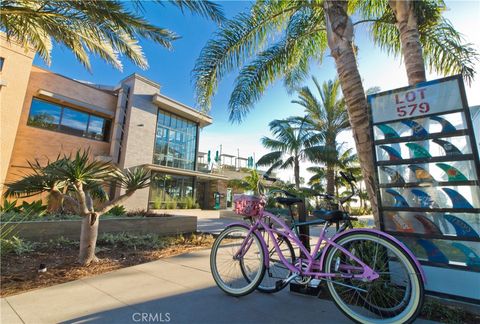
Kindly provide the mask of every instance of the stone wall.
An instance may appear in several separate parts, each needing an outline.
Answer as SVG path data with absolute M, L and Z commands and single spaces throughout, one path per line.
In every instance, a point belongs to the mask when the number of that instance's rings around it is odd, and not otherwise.
M 131 234 L 147 234 L 170 235 L 189 233 L 197 232 L 197 217 L 193 216 L 172 216 L 169 217 L 122 218 L 108 219 L 100 219 L 99 234 L 127 232 Z M 81 225 L 81 220 L 62 220 L 60 221 L 50 221 L 10 223 L 5 230 L 10 226 L 15 226 L 13 234 L 26 240 L 43 242 L 62 237 L 74 240 L 79 240 Z

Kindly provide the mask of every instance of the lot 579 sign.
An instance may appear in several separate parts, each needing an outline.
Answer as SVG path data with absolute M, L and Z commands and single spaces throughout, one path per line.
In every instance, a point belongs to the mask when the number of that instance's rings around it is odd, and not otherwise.
M 460 92 L 459 84 L 457 79 L 434 81 L 422 84 L 416 87 L 412 87 L 399 89 L 372 95 L 368 97 L 372 111 L 373 123 L 378 123 L 420 116 L 447 112 L 453 110 L 457 110 L 462 108 L 462 102 Z

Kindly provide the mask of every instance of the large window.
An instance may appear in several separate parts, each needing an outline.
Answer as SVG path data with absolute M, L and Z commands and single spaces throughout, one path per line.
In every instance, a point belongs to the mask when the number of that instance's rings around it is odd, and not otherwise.
M 57 131 L 73 135 L 104 141 L 108 141 L 111 121 L 107 119 L 84 112 L 35 98 L 33 98 L 27 125 Z
M 183 176 L 167 174 L 156 172 L 152 174 L 150 189 L 150 207 L 156 209 L 180 207 L 183 198 L 188 197 L 193 197 L 193 190 L 194 178 L 189 176 Z
M 195 166 L 196 139 L 197 129 L 197 124 L 172 114 L 159 110 L 158 116 L 153 163 L 156 164 L 178 168 L 193 170 Z

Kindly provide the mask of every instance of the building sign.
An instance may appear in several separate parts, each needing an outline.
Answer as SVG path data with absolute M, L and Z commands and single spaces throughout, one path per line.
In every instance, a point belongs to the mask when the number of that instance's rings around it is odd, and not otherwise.
M 455 79 L 441 82 L 435 81 L 428 84 L 421 84 L 420 86 L 388 91 L 388 92 L 370 97 L 371 110 L 375 112 L 372 116 L 374 123 L 377 123 L 401 119 L 406 119 L 414 117 L 424 116 L 458 110 L 463 108 L 459 82 Z
M 476 302 L 480 302 L 480 290 L 477 285 L 480 280 L 480 162 L 469 108 L 466 100 L 463 82 L 459 75 L 420 84 L 416 86 L 393 90 L 368 96 L 368 100 L 373 123 L 372 130 L 374 159 L 376 167 L 376 179 L 381 229 L 402 240 L 421 262 L 427 276 L 427 290 L 433 293 L 450 295 L 451 297 Z

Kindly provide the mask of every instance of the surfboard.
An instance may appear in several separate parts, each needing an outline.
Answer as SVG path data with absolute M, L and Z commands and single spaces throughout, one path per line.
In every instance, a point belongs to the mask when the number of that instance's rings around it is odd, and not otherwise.
M 416 219 L 424 226 L 425 232 L 425 233 L 430 234 L 439 234 L 441 235 L 442 233 L 440 229 L 434 222 L 427 218 L 422 215 L 417 214 L 413 216 Z
M 442 188 L 442 189 L 449 197 L 452 203 L 452 208 L 464 208 L 473 209 L 474 207 L 459 193 L 455 190 L 448 188 Z
M 463 244 L 458 242 L 455 242 L 451 244 L 451 245 L 459 250 L 465 255 L 466 259 L 466 264 L 469 266 L 480 266 L 480 257 L 470 248 Z
M 412 136 L 419 137 L 425 137 L 429 135 L 429 134 L 425 129 L 423 126 L 416 122 L 411 120 L 403 120 L 400 122 L 406 125 L 412 129 Z
M 446 214 L 443 216 L 454 228 L 457 236 L 462 237 L 476 238 L 480 238 L 479 234 L 475 231 L 475 229 L 466 222 L 458 217 L 455 216 L 450 214 Z
M 434 207 L 434 202 L 430 195 L 423 191 L 419 189 L 412 189 L 411 191 L 415 196 L 419 198 L 420 202 L 420 207 L 426 208 L 430 208 Z
M 385 166 L 380 166 L 381 170 L 383 170 L 386 174 L 390 176 L 390 180 L 392 184 L 396 184 L 401 185 L 405 184 L 405 180 L 404 179 L 400 174 L 400 173 L 393 169 Z
M 406 143 L 405 145 L 409 148 L 413 155 L 413 158 L 430 158 L 431 156 L 431 155 L 425 148 L 420 145 L 416 143 Z
M 409 165 L 408 168 L 414 173 L 417 180 L 422 181 L 435 181 L 435 180 L 431 174 L 426 170 L 424 168 L 417 165 Z
M 428 240 L 422 239 L 418 239 L 417 241 L 420 246 L 422 246 L 427 254 L 428 260 L 432 262 L 435 262 L 448 264 L 449 262 L 448 258 L 445 255 L 434 243 Z
M 441 134 L 442 133 L 449 133 L 454 132 L 457 130 L 450 122 L 443 118 L 438 116 L 431 116 L 430 119 L 439 122 L 442 126 Z
M 382 125 L 376 125 L 382 132 L 383 133 L 385 138 L 398 138 L 400 137 L 398 133 L 391 127 L 385 124 L 380 124 Z
M 409 207 L 408 203 L 407 202 L 403 196 L 398 192 L 395 190 L 388 188 L 390 189 L 386 189 L 386 192 L 393 196 L 395 200 L 394 206 L 392 207 Z
M 384 145 L 380 145 L 379 147 L 386 151 L 389 157 L 389 160 L 392 161 L 401 160 L 402 158 L 400 153 L 395 149 L 389 146 Z
M 451 143 L 447 141 L 439 139 L 434 139 L 433 142 L 439 145 L 445 150 L 446 156 L 452 156 L 463 155 L 463 153 L 455 146 Z
M 468 181 L 467 177 L 456 168 L 448 164 L 444 163 L 436 163 L 436 165 L 440 168 L 446 173 L 448 177 L 448 181 Z

